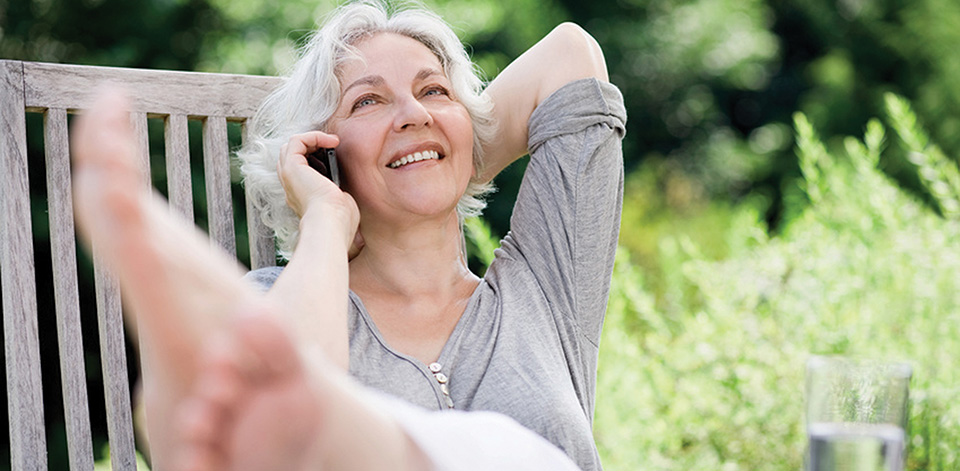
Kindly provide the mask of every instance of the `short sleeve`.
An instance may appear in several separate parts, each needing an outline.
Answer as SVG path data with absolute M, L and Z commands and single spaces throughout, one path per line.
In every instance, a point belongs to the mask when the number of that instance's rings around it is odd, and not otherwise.
M 523 179 L 511 220 L 511 231 L 504 239 L 499 256 L 523 261 L 532 272 L 555 313 L 575 323 L 580 333 L 595 346 L 598 342 L 608 295 L 618 236 L 623 187 L 623 165 L 621 140 L 625 132 L 626 114 L 621 93 L 614 85 L 594 79 L 584 79 L 567 84 L 542 102 L 529 120 L 529 147 L 531 158 Z

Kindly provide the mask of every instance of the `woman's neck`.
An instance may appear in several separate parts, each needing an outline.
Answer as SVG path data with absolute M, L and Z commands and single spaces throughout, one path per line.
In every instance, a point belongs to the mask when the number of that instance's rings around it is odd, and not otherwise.
M 408 222 L 402 225 L 382 225 L 361 223 L 360 231 L 364 239 L 364 248 L 350 263 L 350 288 L 363 297 L 374 296 L 384 298 L 419 300 L 458 297 L 465 291 L 471 292 L 479 280 L 468 268 L 461 250 L 461 238 L 459 221 L 455 213 L 450 217 L 439 220 Z

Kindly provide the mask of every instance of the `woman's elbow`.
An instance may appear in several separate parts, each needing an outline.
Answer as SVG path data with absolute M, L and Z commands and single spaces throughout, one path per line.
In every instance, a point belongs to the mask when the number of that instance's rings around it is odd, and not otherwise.
M 555 27 L 548 36 L 555 53 L 554 57 L 563 58 L 562 67 L 571 75 L 571 79 L 589 78 L 593 77 L 603 81 L 608 81 L 608 74 L 602 49 L 596 39 L 580 26 L 572 22 L 564 22 Z

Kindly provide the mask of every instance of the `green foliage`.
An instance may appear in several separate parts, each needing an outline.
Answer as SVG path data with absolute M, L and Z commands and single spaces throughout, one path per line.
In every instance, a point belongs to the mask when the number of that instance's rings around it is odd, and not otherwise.
M 93 471 L 111 471 L 113 468 L 110 458 L 110 454 L 109 445 L 105 444 L 101 449 L 101 453 L 103 457 L 95 462 L 94 465 Z M 138 450 L 136 453 L 136 469 L 142 471 L 149 471 L 150 468 L 143 456 Z
M 793 217 L 794 182 L 800 171 L 790 152 L 792 141 L 788 130 L 794 111 L 802 111 L 827 136 L 858 134 L 871 117 L 884 112 L 884 94 L 893 91 L 910 99 L 947 155 L 960 154 L 960 57 L 954 49 L 960 42 L 960 4 L 954 0 L 775 0 L 753 1 L 709 0 L 629 0 L 616 3 L 563 0 L 564 6 L 596 36 L 606 51 L 612 80 L 624 90 L 630 117 L 624 151 L 629 169 L 646 160 L 666 156 L 713 200 L 735 199 L 759 190 L 770 200 L 765 216 L 772 225 Z M 882 167 L 910 189 L 922 184 L 893 149 Z
M 604 47 L 612 81 L 623 90 L 630 118 L 625 145 L 625 158 L 629 169 L 642 160 L 663 155 L 683 163 L 686 168 L 710 194 L 723 194 L 770 174 L 773 156 L 789 147 L 789 135 L 763 110 L 754 95 L 770 87 L 778 68 L 783 49 L 773 29 L 773 11 L 767 1 L 711 0 L 636 0 L 620 2 L 615 6 L 602 2 L 579 2 L 571 0 L 564 2 L 574 18 L 582 22 Z M 754 136 L 751 131 L 772 125 Z
M 960 469 L 960 374 L 955 367 L 960 345 L 960 225 L 901 188 L 878 168 L 886 133 L 878 120 L 869 121 L 864 140 L 845 139 L 846 152 L 829 151 L 804 115 L 794 117 L 806 195 L 781 234 L 767 234 L 754 205 L 739 206 L 715 238 L 727 241 L 726 254 L 705 256 L 687 233 L 664 233 L 656 243 L 656 270 L 648 270 L 624 247 L 618 255 L 601 352 L 595 433 L 607 469 L 775 470 L 801 469 L 805 442 L 803 423 L 803 380 L 805 360 L 812 354 L 840 354 L 909 360 L 913 366 L 908 469 L 915 470 Z M 902 108 L 891 108 L 890 119 L 899 135 L 918 136 L 923 132 Z M 628 226 L 625 217 L 624 238 L 645 228 Z
M 494 260 L 494 250 L 499 246 L 488 223 L 481 218 L 476 217 L 465 219 L 463 227 L 468 248 L 468 253 L 476 259 L 481 273 Z
M 921 181 L 945 216 L 956 219 L 960 216 L 960 174 L 955 163 L 946 157 L 937 145 L 931 144 L 925 132 L 917 126 L 917 118 L 907 101 L 901 97 L 887 93 L 884 98 L 893 126 L 908 152 L 908 158 L 917 168 Z

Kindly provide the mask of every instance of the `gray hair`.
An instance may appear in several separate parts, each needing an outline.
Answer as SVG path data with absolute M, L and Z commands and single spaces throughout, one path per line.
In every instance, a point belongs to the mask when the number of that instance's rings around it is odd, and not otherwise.
M 474 137 L 473 154 L 474 176 L 458 203 L 457 210 L 460 219 L 478 215 L 486 205 L 482 197 L 493 188 L 490 184 L 482 181 L 482 149 L 493 137 L 496 127 L 492 117 L 492 103 L 482 92 L 483 84 L 462 43 L 449 26 L 437 14 L 418 8 L 405 8 L 391 13 L 383 3 L 369 0 L 342 6 L 333 12 L 325 24 L 315 31 L 301 50 L 299 59 L 282 84 L 266 98 L 250 123 L 248 136 L 238 154 L 247 194 L 265 225 L 275 233 L 281 257 L 290 258 L 299 233 L 299 217 L 287 206 L 285 194 L 276 171 L 280 148 L 292 135 L 318 129 L 323 130 L 339 104 L 341 89 L 337 73 L 342 64 L 356 55 L 354 46 L 362 40 L 378 33 L 393 33 L 409 37 L 420 42 L 436 55 L 452 86 L 454 94 L 467 110 L 471 119 Z

